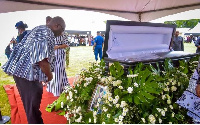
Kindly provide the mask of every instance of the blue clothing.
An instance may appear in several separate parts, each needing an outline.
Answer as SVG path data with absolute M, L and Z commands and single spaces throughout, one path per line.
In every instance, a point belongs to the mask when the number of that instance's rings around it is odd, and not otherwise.
M 53 32 L 47 26 L 43 25 L 41 26 L 36 27 L 25 36 L 20 43 L 19 43 L 15 46 L 13 51 L 10 56 L 9 60 L 4 64 L 2 68 L 4 72 L 10 75 L 13 75 L 22 78 L 24 78 L 30 81 L 37 81 L 41 82 L 42 81 L 47 82 L 48 78 L 42 71 L 38 64 L 38 62 L 42 61 L 43 59 L 47 58 L 51 68 L 51 71 L 53 71 L 54 65 L 54 57 L 55 59 L 54 52 L 54 45 L 55 47 L 54 38 L 55 38 Z
M 173 43 L 172 47 L 174 51 L 184 51 L 184 49 L 183 38 L 180 36 L 176 37 L 175 35 L 173 39 Z
M 96 37 L 95 38 L 94 43 L 96 43 L 95 50 L 94 48 L 95 59 L 97 62 L 98 58 L 98 53 L 99 55 L 100 61 L 102 58 L 102 45 L 104 41 L 103 37 L 102 36 L 98 36 Z

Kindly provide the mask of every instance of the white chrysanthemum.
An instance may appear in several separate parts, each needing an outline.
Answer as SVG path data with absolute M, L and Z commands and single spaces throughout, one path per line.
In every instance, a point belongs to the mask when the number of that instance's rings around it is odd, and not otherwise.
M 129 92 L 127 93 L 132 93 L 133 89 L 133 87 L 128 87 L 127 91 Z
M 73 94 L 70 90 L 69 93 L 69 98 L 72 99 Z
M 111 97 L 112 95 L 113 94 L 109 92 L 107 93 L 108 97 Z
M 172 105 L 168 106 L 171 108 L 169 109 L 173 109 L 173 106 Z
M 108 99 L 110 102 L 114 100 L 113 99 L 112 97 L 108 97 Z
M 169 91 L 169 88 L 167 87 L 168 88 L 164 88 L 164 91 Z
M 128 112 L 128 108 L 123 108 L 123 112 Z
M 123 89 L 123 86 L 120 86 L 117 88 L 122 89 Z
M 98 98 L 98 102 L 100 103 L 101 102 L 101 98 Z
M 116 108 L 119 108 L 120 106 L 120 104 L 116 104 Z
M 169 98 L 167 101 L 167 104 L 171 104 L 171 100 Z
M 174 86 L 172 86 L 171 89 L 172 91 L 176 91 L 178 89 Z
M 156 108 L 158 112 L 161 112 L 161 109 L 160 108 Z
M 175 114 L 175 113 L 173 111 L 172 116 L 173 118 Z
M 109 110 L 105 107 L 103 107 L 103 111 L 106 112 Z
M 64 106 L 64 103 L 62 101 L 61 103 L 61 108 L 65 107 Z
M 135 82 L 134 85 L 136 87 L 140 86 L 138 84 L 138 83 Z
M 118 101 L 119 100 L 113 99 L 113 104 L 116 104 Z
M 163 116 L 165 116 L 165 111 L 163 109 L 161 112 L 162 117 Z
M 149 120 L 151 124 L 155 124 L 156 120 L 154 116 L 152 114 L 150 115 L 149 116 Z
M 120 107 L 122 107 L 122 108 L 126 106 L 128 104 L 124 101 L 121 101 L 121 103 Z
M 110 118 L 111 114 L 107 114 L 107 118 Z
M 73 102 L 73 98 L 69 101 Z
M 91 118 L 89 118 L 89 123 L 91 123 Z
M 84 87 L 87 87 L 88 83 L 86 83 L 88 82 L 84 83 Z
M 142 122 L 145 123 L 145 121 L 146 123 L 145 118 L 141 118 Z
M 165 95 L 162 95 L 162 98 L 163 100 L 167 98 L 166 97 Z
M 169 122 L 169 124 L 172 124 L 172 122 Z
M 122 116 L 126 116 L 126 112 L 124 112 L 123 111 Z
M 119 121 L 123 121 L 124 116 L 120 115 L 119 117 Z
M 164 108 L 165 113 L 167 110 L 167 108 Z
M 123 122 L 121 121 L 119 121 L 119 124 L 123 124 Z
M 162 123 L 162 119 L 159 118 L 159 123 L 161 124 Z
M 115 122 L 119 122 L 119 119 L 117 118 L 115 118 Z
M 105 122 L 102 122 L 102 124 L 105 124 Z
M 104 76 L 102 79 L 101 77 L 101 82 L 104 83 L 106 83 L 106 78 Z
M 116 98 L 114 99 L 119 100 L 119 96 L 118 95 L 114 97 Z

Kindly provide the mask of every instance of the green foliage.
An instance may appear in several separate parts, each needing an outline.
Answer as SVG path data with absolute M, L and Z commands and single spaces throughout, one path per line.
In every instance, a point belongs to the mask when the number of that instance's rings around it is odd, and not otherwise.
M 192 19 L 190 20 L 182 20 L 170 21 L 166 21 L 163 23 L 168 24 L 174 24 L 178 27 L 176 28 L 193 28 L 197 25 L 200 20 L 200 19 Z

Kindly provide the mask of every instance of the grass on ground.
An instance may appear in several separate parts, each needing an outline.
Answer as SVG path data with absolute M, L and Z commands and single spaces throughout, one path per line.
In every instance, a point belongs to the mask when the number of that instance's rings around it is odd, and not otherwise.
M 83 68 L 87 68 L 90 66 L 89 63 L 90 62 L 95 62 L 94 55 L 93 51 L 91 46 L 86 47 L 80 46 L 82 47 L 71 47 L 70 50 L 70 61 L 69 68 L 66 69 L 68 77 L 72 77 L 76 75 L 76 74 L 81 72 L 79 71 Z M 10 116 L 10 104 L 9 104 L 7 95 L 3 87 L 3 85 L 11 84 L 15 84 L 13 79 L 12 77 L 7 75 L 3 72 L 1 68 L 0 69 L 0 109 L 2 113 L 2 115 Z M 184 43 L 185 48 L 185 52 L 195 53 L 196 49 L 196 48 L 193 43 Z M 6 57 L 3 55 L 4 56 L 0 56 L 0 61 L 3 65 L 6 61 Z M 9 121 L 8 123 L 10 123 Z

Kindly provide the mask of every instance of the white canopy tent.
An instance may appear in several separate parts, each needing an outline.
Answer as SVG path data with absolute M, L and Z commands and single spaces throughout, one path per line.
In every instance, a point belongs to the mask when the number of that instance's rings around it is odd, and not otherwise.
M 185 33 L 185 35 L 189 35 L 198 36 L 200 35 L 200 21 L 194 28 Z
M 134 21 L 138 21 L 145 22 L 153 20 L 158 18 L 177 13 L 200 8 L 200 0 L 0 0 L 0 13 L 29 10 L 34 10 L 55 9 L 76 9 L 89 10 L 106 13 L 109 14 L 114 15 L 128 19 Z

